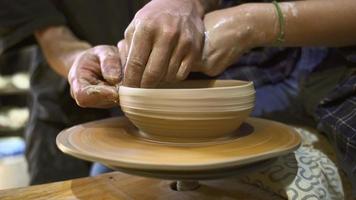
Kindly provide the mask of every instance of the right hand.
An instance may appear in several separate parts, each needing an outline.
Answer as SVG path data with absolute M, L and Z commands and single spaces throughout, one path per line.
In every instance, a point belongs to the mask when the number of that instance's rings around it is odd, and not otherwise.
M 83 107 L 102 108 L 108 108 L 117 106 L 119 98 L 118 91 L 118 87 L 122 79 L 123 71 L 118 48 L 114 46 L 100 45 L 87 50 L 80 54 L 75 60 L 73 66 L 72 66 L 68 75 L 68 80 L 70 84 L 71 94 L 79 106 Z M 119 49 L 120 47 L 122 43 L 119 43 Z
M 131 87 L 137 87 L 150 88 L 155 87 L 161 82 L 172 82 L 185 79 L 191 71 L 191 68 L 195 61 L 200 59 L 201 55 L 204 34 L 203 13 L 203 5 L 197 1 L 189 0 L 153 0 L 137 12 L 133 20 L 126 30 L 125 35 L 125 39 L 128 43 L 129 51 L 125 68 L 124 85 Z

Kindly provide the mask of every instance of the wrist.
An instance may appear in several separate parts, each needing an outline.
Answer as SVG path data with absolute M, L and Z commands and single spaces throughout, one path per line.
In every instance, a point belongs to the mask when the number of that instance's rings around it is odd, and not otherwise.
M 92 47 L 87 43 L 85 42 L 78 41 L 71 47 L 67 47 L 68 49 L 62 51 L 58 56 L 59 59 L 62 63 L 67 73 L 68 73 L 70 69 L 74 63 L 77 57 L 78 57 L 84 53 Z
M 251 26 L 252 31 L 251 32 L 254 42 L 253 47 L 257 47 L 270 46 L 276 45 L 276 42 L 278 38 L 279 32 L 280 31 L 278 17 L 276 13 L 275 6 L 271 3 L 250 3 L 239 6 L 241 10 L 241 14 L 245 16 L 247 21 Z

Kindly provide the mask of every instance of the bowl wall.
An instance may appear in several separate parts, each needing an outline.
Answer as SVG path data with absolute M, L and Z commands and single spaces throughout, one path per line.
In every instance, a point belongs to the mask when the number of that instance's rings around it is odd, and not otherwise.
M 162 88 L 152 89 L 132 88 L 121 86 L 119 90 L 120 94 L 120 105 L 126 116 L 148 137 L 164 140 L 164 138 L 189 139 L 194 140 L 223 137 L 237 129 L 241 124 L 250 114 L 254 106 L 255 96 L 255 91 L 252 82 L 238 81 L 231 80 L 201 81 L 185 81 L 166 85 Z
M 167 138 L 171 139 L 176 138 L 178 142 L 180 138 L 181 140 L 191 139 L 191 141 L 198 141 L 201 139 L 211 139 L 223 137 L 237 129 L 241 124 L 248 116 L 252 110 L 246 110 L 239 113 L 239 115 L 234 117 L 228 118 L 200 119 L 172 119 L 161 117 L 157 118 L 150 116 L 145 116 L 127 113 L 126 115 L 133 123 L 136 126 L 143 132 L 151 138 L 158 139 L 163 138 Z

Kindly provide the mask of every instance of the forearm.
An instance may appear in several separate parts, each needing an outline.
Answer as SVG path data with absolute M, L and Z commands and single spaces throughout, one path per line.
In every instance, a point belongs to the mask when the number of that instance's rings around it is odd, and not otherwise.
M 67 27 L 63 26 L 58 26 L 56 27 L 49 27 L 39 30 L 35 32 L 35 36 L 38 42 L 47 61 L 54 71 L 55 71 L 62 76 L 66 78 L 71 67 L 75 59 L 79 54 L 88 49 L 92 47 L 90 44 L 84 41 L 79 40 Z
M 308 46 L 312 45 L 327 46 L 343 46 L 356 44 L 356 0 L 339 0 L 335 1 L 329 0 L 316 0 L 318 1 L 298 2 L 295 3 L 295 11 L 288 8 L 288 4 L 282 4 L 282 9 L 286 16 L 286 25 L 285 29 L 286 33 L 286 40 L 285 45 L 290 46 Z
M 311 1 L 301 1 L 289 3 L 279 3 L 285 20 L 284 32 L 285 30 L 284 42 L 280 45 L 285 46 L 327 46 L 332 47 L 352 45 L 356 45 L 356 1 L 352 0 L 340 0 L 336 1 L 328 0 L 315 0 Z M 280 31 L 278 19 L 275 6 L 269 3 L 253 4 L 246 4 L 242 6 L 246 13 L 250 13 L 254 21 L 256 32 L 259 32 L 260 36 L 259 46 L 275 45 Z

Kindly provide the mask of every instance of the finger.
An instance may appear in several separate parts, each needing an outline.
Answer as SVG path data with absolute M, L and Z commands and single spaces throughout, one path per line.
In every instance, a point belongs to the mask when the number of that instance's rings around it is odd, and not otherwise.
M 70 78 L 75 78 L 83 74 L 80 74 L 84 71 L 87 72 L 91 72 L 94 76 L 94 74 L 100 77 L 101 76 L 101 72 L 98 58 L 95 54 L 90 51 L 91 52 L 86 52 L 79 56 L 79 59 L 76 59 L 72 66 L 70 70 L 69 77 Z
M 176 74 L 176 79 L 182 81 L 180 80 L 185 80 L 194 67 L 198 63 L 200 63 L 201 59 L 203 44 L 203 39 L 202 35 L 200 31 L 197 31 L 193 32 L 188 32 L 184 35 L 186 35 L 186 39 L 191 45 L 189 49 L 189 54 L 185 57 L 181 63 L 178 71 Z
M 135 30 L 131 41 L 131 47 L 130 45 L 127 61 L 125 66 L 124 79 L 124 84 L 125 86 L 134 87 L 140 87 L 142 76 L 144 72 L 147 61 L 151 52 L 152 46 L 151 35 L 146 31 L 144 31 L 144 28 L 137 28 L 139 29 Z
M 194 37 L 198 38 L 194 40 L 194 47 L 193 45 L 194 53 L 195 53 L 194 56 L 193 61 L 191 64 L 190 71 L 194 71 L 195 72 L 199 71 L 203 61 L 202 60 L 205 46 L 204 48 L 204 44 L 205 36 L 203 33 L 199 32 L 197 36 Z
M 162 35 L 155 44 L 151 53 L 144 72 L 142 77 L 141 86 L 142 87 L 147 88 L 156 87 L 163 78 L 165 75 L 167 71 L 169 62 L 172 54 L 173 48 L 177 45 L 173 45 L 175 44 L 177 40 L 175 35 L 168 35 L 172 33 L 165 33 L 165 35 Z
M 191 45 L 187 39 L 181 37 L 179 40 L 177 47 L 174 50 L 171 57 L 165 77 L 165 81 L 170 82 L 172 82 L 176 80 L 176 75 L 179 69 L 183 59 L 190 50 L 191 49 L 190 47 Z
M 129 48 L 131 45 L 131 43 L 135 29 L 135 20 L 131 21 L 131 22 L 126 29 L 124 34 L 125 40 Z
M 191 70 L 195 64 L 196 63 L 198 62 L 201 56 L 202 42 L 202 37 L 199 37 L 199 35 L 196 35 L 192 37 L 195 38 L 201 38 L 200 40 L 196 39 L 196 41 L 195 39 L 192 48 L 191 46 L 190 52 L 183 60 L 176 75 L 176 79 L 182 81 L 180 80 L 185 80 L 191 71 Z
M 89 81 L 85 79 L 75 79 L 72 83 L 71 88 L 73 96 L 76 101 L 77 104 L 82 107 L 101 108 L 109 108 L 117 105 L 119 97 L 117 88 L 114 86 L 107 85 L 107 84 L 103 82 L 99 82 L 98 84 L 93 84 Z
M 167 27 L 163 26 L 160 30 L 159 35 L 157 38 L 155 43 L 144 72 L 141 83 L 141 87 L 156 87 L 159 83 L 166 75 L 171 58 L 173 50 L 177 47 L 177 42 L 179 38 L 178 30 L 176 28 L 168 26 Z
M 223 59 L 219 53 L 218 52 L 216 53 L 212 53 L 208 55 L 203 54 L 201 71 L 205 74 L 209 76 L 214 76 L 216 72 L 213 72 L 218 70 L 214 69 L 217 65 L 217 61 L 218 63 L 219 59 Z
M 122 70 L 119 52 L 117 48 L 116 47 L 106 46 L 100 47 L 100 46 L 96 48 L 95 49 L 95 53 L 98 57 L 100 65 L 101 72 L 103 79 L 112 85 L 116 85 L 121 81 L 122 77 L 121 68 Z
M 241 57 L 243 53 L 238 53 L 236 56 L 234 53 L 234 59 L 230 58 L 232 56 L 228 56 L 232 53 L 226 52 L 222 53 L 220 52 L 218 53 L 210 55 L 207 59 L 204 60 L 204 61 L 202 69 L 203 69 L 202 72 L 207 75 L 213 77 L 218 75 L 222 73 L 224 70 L 235 62 L 237 62 L 240 57 Z
M 128 55 L 128 50 L 129 52 L 127 42 L 126 40 L 121 40 L 117 45 L 119 51 L 121 66 L 124 67 L 126 64 L 127 57 Z M 122 73 L 123 73 L 124 69 L 123 68 Z
M 191 70 L 192 66 L 193 66 L 197 59 L 197 57 L 194 53 L 189 55 L 182 61 L 182 62 L 176 75 L 176 79 L 180 81 L 185 80 L 189 74 Z

